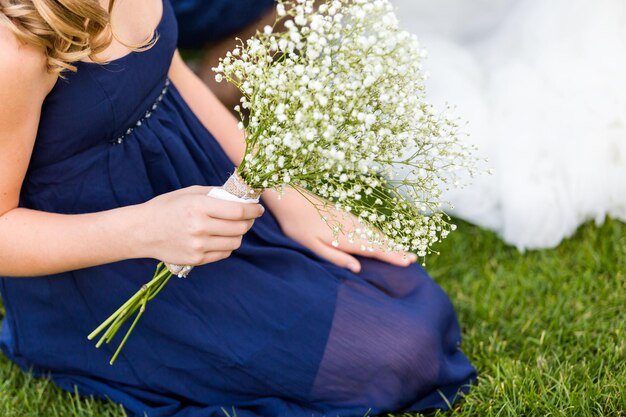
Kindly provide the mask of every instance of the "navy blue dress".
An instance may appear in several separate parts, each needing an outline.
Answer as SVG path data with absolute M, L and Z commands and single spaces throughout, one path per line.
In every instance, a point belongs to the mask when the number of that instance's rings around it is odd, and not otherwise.
M 267 212 L 245 237 L 241 248 L 228 259 L 196 268 L 187 280 L 173 279 L 149 307 L 114 366 L 108 365 L 114 346 L 97 349 L 85 336 L 151 277 L 157 260 L 132 260 L 38 278 L 2 278 L 0 286 L 6 309 L 0 344 L 6 355 L 24 369 L 51 376 L 62 389 L 105 398 L 124 405 L 130 414 L 153 417 L 195 417 L 224 416 L 222 407 L 232 413 L 233 406 L 239 417 L 361 416 L 393 410 L 420 410 L 446 406 L 473 380 L 476 372 L 460 349 L 460 328 L 448 297 L 418 265 L 404 269 L 364 258 L 360 275 L 332 265 L 284 235 L 271 213 Z M 218 185 L 227 180 L 233 164 L 183 100 L 174 85 L 167 82 L 167 73 L 176 45 L 176 24 L 171 5 L 165 0 L 163 17 L 158 27 L 159 39 L 154 48 L 142 53 L 132 53 L 105 66 L 79 62 L 78 71 L 59 81 L 45 100 L 35 147 L 21 194 L 21 207 L 50 212 L 71 214 L 101 211 L 144 202 L 159 194 L 195 184 Z

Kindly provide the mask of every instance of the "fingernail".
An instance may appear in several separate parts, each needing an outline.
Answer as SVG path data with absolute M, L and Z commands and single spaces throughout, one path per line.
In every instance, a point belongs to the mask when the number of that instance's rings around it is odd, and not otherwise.
M 261 214 L 264 214 L 265 213 L 265 209 L 264 206 L 261 205 L 260 208 L 261 206 Z
M 348 262 L 347 268 L 353 272 L 354 273 L 358 273 L 359 271 L 359 265 L 356 263 L 350 262 L 349 264 Z
M 417 255 L 416 255 L 412 253 L 411 252 L 408 256 L 408 257 L 411 262 L 411 263 L 415 263 L 417 260 Z

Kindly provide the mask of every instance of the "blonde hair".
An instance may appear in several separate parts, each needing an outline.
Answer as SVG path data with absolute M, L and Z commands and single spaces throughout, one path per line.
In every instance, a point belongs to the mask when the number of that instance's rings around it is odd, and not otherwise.
M 0 23 L 9 28 L 20 41 L 41 48 L 46 52 L 48 71 L 59 74 L 64 70 L 77 71 L 73 63 L 88 58 L 94 62 L 105 63 L 96 56 L 110 45 L 115 36 L 110 24 L 110 18 L 115 0 L 110 0 L 108 9 L 104 9 L 97 0 L 0 0 Z M 143 50 L 151 47 L 155 40 L 154 33 L 146 41 L 138 45 L 128 45 L 122 42 L 126 46 L 132 50 Z

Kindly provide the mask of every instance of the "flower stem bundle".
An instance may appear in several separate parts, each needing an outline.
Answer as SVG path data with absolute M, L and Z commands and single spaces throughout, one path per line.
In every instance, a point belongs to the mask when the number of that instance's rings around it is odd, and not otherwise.
M 173 275 L 165 266 L 163 262 L 159 263 L 151 281 L 145 285 L 133 296 L 88 336 L 89 341 L 93 339 L 99 334 L 106 329 L 96 344 L 98 348 L 104 343 L 109 343 L 123 324 L 135 314 L 135 318 L 115 352 L 110 362 L 111 365 L 115 362 L 122 348 L 145 310 L 147 302 L 153 299 L 163 288 Z

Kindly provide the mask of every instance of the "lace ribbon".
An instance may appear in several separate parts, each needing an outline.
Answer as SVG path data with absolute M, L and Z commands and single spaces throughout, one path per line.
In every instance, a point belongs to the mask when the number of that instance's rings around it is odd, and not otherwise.
M 235 196 L 239 198 L 246 199 L 259 199 L 264 189 L 255 189 L 249 186 L 237 172 L 235 172 L 227 180 L 222 187 L 224 190 Z

